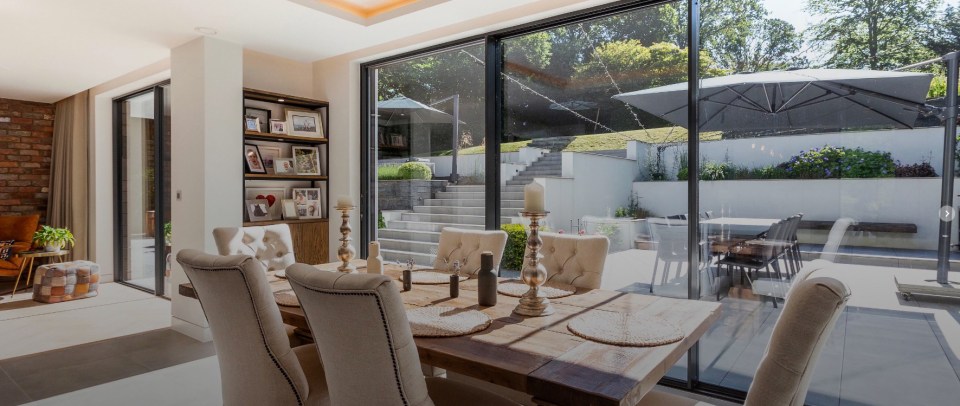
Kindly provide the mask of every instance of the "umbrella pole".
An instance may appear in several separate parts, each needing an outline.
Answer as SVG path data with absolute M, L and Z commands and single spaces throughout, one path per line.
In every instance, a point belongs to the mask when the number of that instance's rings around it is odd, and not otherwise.
M 459 94 L 455 94 L 453 97 L 453 120 L 452 129 L 453 135 L 452 158 L 452 164 L 449 182 L 457 184 L 459 178 L 457 165 L 459 145 L 459 100 Z
M 950 267 L 950 258 L 952 223 L 956 215 L 953 205 L 953 199 L 955 176 L 954 172 L 957 140 L 957 117 L 958 75 L 960 75 L 957 51 L 943 57 L 947 64 L 947 87 L 945 113 L 944 147 L 941 196 L 941 213 L 946 209 L 947 216 L 941 215 L 939 232 L 937 282 L 941 284 L 947 284 Z

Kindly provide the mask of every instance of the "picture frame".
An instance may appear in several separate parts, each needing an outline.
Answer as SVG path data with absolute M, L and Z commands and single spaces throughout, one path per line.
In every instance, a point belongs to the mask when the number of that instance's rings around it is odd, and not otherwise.
M 268 214 L 268 220 L 278 220 L 282 219 L 282 201 L 287 198 L 287 193 L 285 188 L 271 187 L 265 188 L 246 188 L 244 198 L 247 200 L 264 200 L 267 202 Z
M 254 199 L 252 200 L 245 200 L 245 205 L 247 210 L 249 221 L 254 222 L 265 221 L 269 221 L 270 219 L 267 202 L 265 199 Z
M 295 204 L 298 217 L 302 219 L 307 218 L 323 218 L 322 201 L 323 193 L 320 188 L 294 188 L 292 191 L 292 197 Z
M 252 116 L 244 116 L 244 130 L 247 131 L 260 132 L 260 121 L 258 117 Z
M 282 211 L 283 219 L 298 219 L 299 217 L 296 202 L 292 199 L 284 199 L 282 202 Z
M 259 121 L 258 129 L 255 131 L 262 132 L 267 132 L 265 127 L 271 122 L 271 111 L 267 109 L 252 107 L 245 107 L 245 117 L 256 117 Z
M 282 157 L 282 149 L 278 146 L 269 146 L 259 145 L 258 148 L 260 152 L 262 161 L 265 168 L 270 173 L 276 173 L 275 168 L 275 160 Z
M 275 158 L 274 161 L 274 174 L 296 174 L 293 158 Z
M 287 122 L 284 120 L 274 119 L 269 120 L 270 126 L 270 134 L 287 134 Z
M 259 150 L 258 145 L 254 144 L 244 144 L 244 155 L 247 173 L 266 174 L 267 172 L 262 160 Z
M 293 146 L 292 151 L 295 173 L 299 175 L 321 175 L 319 156 L 319 151 L 318 147 L 298 146 Z
M 318 138 L 324 138 L 323 126 L 319 112 L 315 111 L 300 110 L 294 109 L 285 109 L 286 120 L 288 124 L 287 133 L 291 135 Z

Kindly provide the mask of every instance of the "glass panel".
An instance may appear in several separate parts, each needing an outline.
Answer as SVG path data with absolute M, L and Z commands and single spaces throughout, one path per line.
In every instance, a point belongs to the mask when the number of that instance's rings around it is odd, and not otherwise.
M 122 101 L 121 136 L 120 150 L 121 154 L 121 211 L 120 215 L 121 227 L 121 264 L 122 280 L 152 291 L 156 290 L 156 220 L 156 166 L 156 144 L 154 94 L 152 90 L 144 94 L 132 97 Z
M 958 304 L 918 296 L 909 302 L 899 296 L 895 280 L 921 281 L 935 279 L 944 134 L 943 124 L 937 116 L 944 101 L 944 66 L 940 64 L 899 72 L 891 69 L 936 57 L 936 34 L 927 28 L 952 19 L 926 2 L 898 1 L 860 2 L 794 2 L 768 0 L 740 2 L 704 2 L 701 43 L 708 60 L 701 72 L 700 200 L 705 226 L 702 235 L 711 248 L 711 265 L 703 270 L 703 299 L 722 303 L 722 317 L 700 342 L 700 381 L 744 391 L 749 388 L 797 271 L 816 266 L 827 266 L 816 275 L 833 277 L 847 283 L 853 294 L 820 354 L 805 403 L 809 404 L 953 404 L 960 395 L 957 362 Z M 666 102 L 670 89 L 660 89 L 650 95 L 664 102 L 651 108 L 652 113 L 678 107 Z M 646 199 L 653 209 L 673 204 Z M 879 32 L 868 31 L 870 21 L 876 22 Z
M 686 298 L 689 269 L 687 261 L 687 188 L 683 182 L 664 182 L 676 179 L 676 167 L 684 155 L 687 134 L 683 122 L 679 125 L 634 107 L 627 94 L 687 80 L 686 8 L 682 2 L 672 2 L 503 40 L 504 131 L 501 148 L 503 227 L 512 233 L 502 262 L 504 276 L 517 276 L 522 263 L 526 222 L 518 213 L 523 206 L 523 188 L 534 181 L 545 187 L 545 207 L 551 214 L 540 224 L 547 233 L 583 234 L 585 238 L 607 237 L 609 244 L 601 288 L 650 295 Z M 548 270 L 556 281 L 564 278 L 558 262 L 547 258 Z M 685 359 L 668 376 L 686 380 Z
M 171 117 L 171 106 L 170 85 L 163 85 L 161 89 L 163 100 L 163 121 L 161 126 L 162 136 L 161 142 L 162 148 L 162 159 L 160 163 L 160 169 L 163 173 L 161 189 L 163 233 L 164 249 L 163 295 L 168 297 L 171 295 L 170 274 L 173 258 L 171 253 L 172 243 L 172 230 L 170 221 L 172 217 L 171 210 L 171 199 L 172 195 L 171 188 L 171 130 L 172 126 Z
M 419 265 L 433 265 L 437 256 L 441 229 L 448 227 L 483 230 L 485 226 L 485 164 L 483 140 L 485 128 L 483 44 L 471 44 L 376 67 L 376 102 L 373 108 L 377 122 L 375 134 L 371 134 L 371 145 L 376 145 L 377 205 L 371 212 L 379 214 L 377 237 L 385 260 L 406 262 L 411 259 Z M 451 263 L 458 259 L 441 256 L 440 261 Z

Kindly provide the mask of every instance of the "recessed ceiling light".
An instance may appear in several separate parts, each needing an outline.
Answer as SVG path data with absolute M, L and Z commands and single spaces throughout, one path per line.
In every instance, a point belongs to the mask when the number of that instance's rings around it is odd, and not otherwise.
M 200 26 L 198 26 L 194 28 L 195 32 L 205 35 L 217 35 L 217 30 L 213 28 Z

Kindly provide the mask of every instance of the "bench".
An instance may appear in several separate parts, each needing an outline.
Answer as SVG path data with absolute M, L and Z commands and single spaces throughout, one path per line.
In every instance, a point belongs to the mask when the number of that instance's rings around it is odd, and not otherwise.
M 847 231 L 858 231 L 882 233 L 898 233 L 915 234 L 918 232 L 916 224 L 906 223 L 870 222 L 858 222 L 860 223 L 850 225 Z M 799 227 L 800 229 L 829 231 L 834 226 L 835 221 L 801 220 Z

